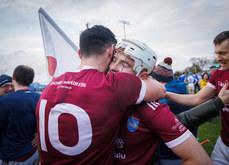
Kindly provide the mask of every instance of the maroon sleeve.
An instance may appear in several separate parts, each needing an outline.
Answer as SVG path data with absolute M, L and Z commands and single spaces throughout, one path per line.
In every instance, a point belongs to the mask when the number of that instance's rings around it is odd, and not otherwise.
M 116 94 L 120 103 L 123 107 L 127 107 L 128 106 L 136 103 L 140 96 L 140 95 L 142 88 L 142 82 L 139 78 L 134 75 L 129 74 L 125 73 L 116 73 L 114 76 L 114 86 Z

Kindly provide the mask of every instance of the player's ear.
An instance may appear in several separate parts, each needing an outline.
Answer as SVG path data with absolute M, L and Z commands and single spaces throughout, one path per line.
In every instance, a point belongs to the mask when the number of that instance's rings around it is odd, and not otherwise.
M 115 45 L 113 43 L 109 48 L 109 54 L 110 58 L 113 58 L 115 47 Z
M 143 71 L 139 74 L 138 78 L 139 76 L 139 78 L 144 80 L 145 79 L 149 76 L 149 73 L 148 73 L 144 71 Z
M 78 55 L 81 60 L 82 57 L 80 53 L 80 48 L 78 51 Z

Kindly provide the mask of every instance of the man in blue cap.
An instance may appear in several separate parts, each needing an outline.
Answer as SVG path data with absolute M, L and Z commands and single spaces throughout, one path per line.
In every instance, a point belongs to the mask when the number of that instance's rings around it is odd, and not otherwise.
M 0 76 L 0 97 L 4 96 L 5 95 L 13 92 L 14 90 L 12 83 L 12 78 L 9 76 L 5 74 L 4 74 Z

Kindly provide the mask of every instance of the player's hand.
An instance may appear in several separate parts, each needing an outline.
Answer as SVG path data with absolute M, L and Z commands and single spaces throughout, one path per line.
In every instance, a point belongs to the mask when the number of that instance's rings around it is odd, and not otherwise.
M 37 148 L 38 146 L 38 134 L 36 132 L 34 135 L 34 139 L 32 140 L 32 144 L 33 148 Z
M 229 102 L 229 90 L 227 90 L 228 84 L 229 86 L 228 81 L 225 81 L 224 87 L 221 89 L 218 95 L 218 96 L 222 101 L 224 104 L 228 104 Z

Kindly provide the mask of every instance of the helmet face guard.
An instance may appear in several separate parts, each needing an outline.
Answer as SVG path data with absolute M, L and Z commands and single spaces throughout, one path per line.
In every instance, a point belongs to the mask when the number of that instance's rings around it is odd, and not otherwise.
M 156 53 L 145 44 L 140 42 L 136 40 L 129 40 L 123 39 L 122 42 L 118 43 L 116 46 L 117 51 L 121 52 L 133 59 L 135 62 L 133 69 L 137 74 L 136 73 L 137 77 L 143 70 L 146 70 L 147 73 L 150 73 L 156 65 L 157 57 Z

